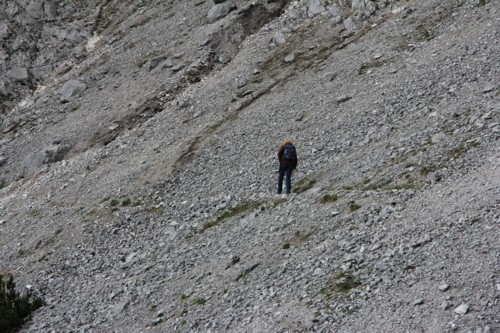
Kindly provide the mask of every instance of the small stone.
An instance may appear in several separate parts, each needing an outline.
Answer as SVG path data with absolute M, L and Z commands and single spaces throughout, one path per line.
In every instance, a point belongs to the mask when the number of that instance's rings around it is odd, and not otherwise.
M 455 313 L 464 315 L 465 314 L 468 312 L 468 305 L 464 303 L 462 304 L 456 308 L 454 310 Z
M 242 78 L 238 78 L 236 82 L 237 88 L 241 88 L 247 85 L 248 81 L 246 79 Z
M 284 58 L 285 63 L 290 63 L 294 61 L 295 59 L 295 55 L 296 54 L 292 53 L 288 55 Z
M 439 290 L 443 292 L 448 290 L 449 289 L 449 285 L 447 284 L 441 284 L 438 288 Z
M 7 162 L 8 158 L 4 156 L 0 156 L 0 167 L 2 166 Z
M 325 74 L 325 79 L 328 81 L 332 81 L 336 79 L 338 74 L 336 73 L 330 73 L 326 75 Z
M 308 10 L 308 16 L 311 17 L 318 15 L 325 11 L 325 8 L 320 1 L 321 0 L 310 0 Z
M 343 21 L 344 26 L 346 30 L 351 31 L 355 30 L 355 28 L 354 21 L 352 17 L 349 17 Z
M 441 306 L 441 309 L 446 311 L 447 310 L 451 307 L 451 305 L 448 301 L 444 301 Z
M 495 89 L 495 85 L 491 83 L 490 83 L 488 84 L 487 84 L 483 90 L 483 93 L 487 93 L 493 91 Z
M 346 95 L 342 95 L 338 97 L 337 96 L 336 101 L 337 103 L 341 103 L 346 101 L 352 98 L 351 96 Z
M 496 284 L 497 291 L 499 291 L 500 293 L 500 284 Z
M 416 299 L 413 303 L 414 306 L 421 305 L 425 302 L 424 301 L 423 299 Z
M 285 44 L 286 40 L 284 34 L 280 32 L 276 32 L 273 37 L 272 41 L 275 45 L 279 46 L 280 45 Z

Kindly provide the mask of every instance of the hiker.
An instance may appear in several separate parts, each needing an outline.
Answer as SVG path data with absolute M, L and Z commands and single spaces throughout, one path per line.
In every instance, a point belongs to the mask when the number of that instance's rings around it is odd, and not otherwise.
M 278 151 L 279 167 L 278 188 L 277 193 L 280 194 L 282 193 L 282 188 L 283 178 L 285 175 L 286 194 L 291 194 L 291 181 L 292 171 L 296 170 L 298 161 L 295 147 L 291 140 L 285 140 L 281 145 Z

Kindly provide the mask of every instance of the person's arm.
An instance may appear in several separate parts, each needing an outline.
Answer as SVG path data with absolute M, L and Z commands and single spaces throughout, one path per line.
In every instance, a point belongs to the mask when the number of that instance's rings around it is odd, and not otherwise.
M 284 146 L 281 146 L 279 149 L 277 154 L 279 161 L 281 161 L 283 157 L 284 151 Z

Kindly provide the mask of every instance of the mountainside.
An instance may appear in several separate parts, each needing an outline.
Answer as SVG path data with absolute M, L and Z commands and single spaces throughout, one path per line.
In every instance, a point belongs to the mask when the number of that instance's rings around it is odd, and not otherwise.
M 500 3 L 495 0 L 268 0 L 246 1 L 117 0 L 13 1 L 0 5 L 0 275 L 12 275 L 47 302 L 21 331 L 26 332 L 500 332 L 500 174 L 499 170 L 500 50 Z M 276 195 L 277 149 L 284 139 L 291 139 L 297 147 L 299 163 L 289 196 Z

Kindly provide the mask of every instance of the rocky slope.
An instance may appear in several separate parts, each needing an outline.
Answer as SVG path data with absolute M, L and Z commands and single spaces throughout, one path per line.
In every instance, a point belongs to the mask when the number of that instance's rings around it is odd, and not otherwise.
M 497 1 L 426 0 L 422 1 L 217 1 L 101 1 L 31 2 L 18 0 L 1 6 L 0 33 L 2 44 L 0 164 L 2 187 L 0 194 L 0 273 L 11 275 L 47 300 L 23 332 L 304 332 L 500 332 L 499 157 L 498 142 L 500 98 L 500 7 Z M 276 196 L 276 149 L 285 137 L 295 141 L 300 159 L 291 197 Z

